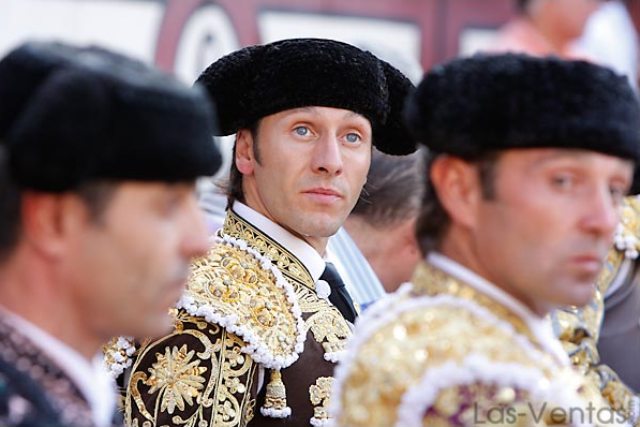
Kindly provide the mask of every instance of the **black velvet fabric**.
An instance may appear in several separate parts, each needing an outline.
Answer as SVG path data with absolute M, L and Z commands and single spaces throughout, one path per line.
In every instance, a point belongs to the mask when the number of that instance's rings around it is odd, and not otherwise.
M 427 74 L 407 102 L 405 115 L 408 125 L 418 139 L 436 153 L 447 153 L 471 160 L 489 151 L 517 148 L 552 147 L 586 149 L 638 161 L 640 153 L 640 108 L 637 99 L 625 78 L 606 68 L 583 61 L 565 61 L 553 57 L 537 58 L 519 54 L 481 55 L 454 60 L 434 68 Z
M 75 47 L 58 43 L 29 42 L 15 49 L 0 61 L 0 139 L 8 152 L 10 172 L 19 187 L 54 192 L 66 191 L 92 180 L 129 180 L 174 182 L 191 180 L 199 176 L 215 174 L 221 163 L 221 157 L 212 140 L 213 108 L 204 90 L 190 87 L 142 63 L 97 47 Z
M 229 135 L 249 126 L 261 118 L 285 110 L 308 106 L 321 106 L 347 109 L 361 114 L 369 119 L 372 125 L 374 146 L 388 154 L 402 155 L 416 151 L 415 142 L 408 132 L 402 120 L 402 110 L 405 98 L 413 88 L 411 82 L 397 69 L 366 51 L 345 43 L 323 39 L 288 39 L 265 45 L 251 46 L 232 53 L 211 64 L 196 81 L 206 87 L 219 109 L 220 135 Z

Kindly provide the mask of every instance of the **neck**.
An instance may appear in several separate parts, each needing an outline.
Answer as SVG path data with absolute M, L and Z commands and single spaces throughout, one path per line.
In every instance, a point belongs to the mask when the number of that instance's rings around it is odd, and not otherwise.
M 477 253 L 483 248 L 477 248 L 472 239 L 468 238 L 463 230 L 450 229 L 443 240 L 439 251 L 445 256 L 465 267 L 505 292 L 525 306 L 532 312 L 540 317 L 546 316 L 551 309 L 548 305 L 538 303 L 527 295 L 520 292 L 514 287 L 509 285 L 501 280 L 484 267 Z
M 256 213 L 265 218 L 272 223 L 283 229 L 293 236 L 305 242 L 314 249 L 322 256 L 325 256 L 328 241 L 328 237 L 309 236 L 301 234 L 297 232 L 285 224 L 280 223 L 270 215 L 268 211 L 264 205 L 256 202 L 257 198 L 253 197 L 253 198 L 246 197 L 244 202 L 239 202 L 248 207 Z
M 346 219 L 344 226 L 345 228 L 360 250 L 365 258 L 371 263 L 371 260 L 379 258 L 381 253 L 380 247 L 376 243 L 381 236 L 386 233 L 386 230 L 374 227 L 369 224 L 364 220 L 353 214 Z
M 326 255 L 326 249 L 328 241 L 328 237 L 319 237 L 303 236 L 296 233 L 291 230 L 287 230 L 296 236 L 303 240 L 311 246 L 323 257 Z
M 25 256 L 25 251 L 19 249 L 15 255 L 0 269 L 0 303 L 4 308 L 26 320 L 72 348 L 88 360 L 92 359 L 99 350 L 103 340 L 90 333 L 87 321 L 76 308 L 72 299 L 65 291 L 65 287 L 56 282 L 52 274 L 39 262 L 34 258 Z

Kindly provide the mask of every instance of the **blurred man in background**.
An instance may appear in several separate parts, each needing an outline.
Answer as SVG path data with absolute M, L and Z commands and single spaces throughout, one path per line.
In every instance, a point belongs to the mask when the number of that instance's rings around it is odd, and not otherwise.
M 538 56 L 553 55 L 565 58 L 582 59 L 586 58 L 586 53 L 577 49 L 574 43 L 582 34 L 589 16 L 598 8 L 600 0 L 516 0 L 517 10 L 517 15 L 500 29 L 496 38 L 488 50 L 495 52 L 505 51 L 527 53 Z
M 331 256 L 335 256 L 337 270 L 343 274 L 347 286 L 355 300 L 363 306 L 368 305 L 388 292 L 393 292 L 404 282 L 409 280 L 414 269 L 420 258 L 419 248 L 415 236 L 415 222 L 418 215 L 424 182 L 422 178 L 423 171 L 421 154 L 417 153 L 405 156 L 389 156 L 374 149 L 370 170 L 362 193 L 353 210 L 345 222 L 344 229 L 330 239 L 328 247 Z

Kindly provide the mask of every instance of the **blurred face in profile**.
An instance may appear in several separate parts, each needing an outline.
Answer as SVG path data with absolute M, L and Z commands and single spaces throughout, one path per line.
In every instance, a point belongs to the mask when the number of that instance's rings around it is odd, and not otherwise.
M 74 224 L 67 241 L 68 249 L 62 270 L 86 322 L 86 326 L 94 336 L 102 336 L 105 340 L 114 335 L 127 335 L 139 337 L 156 336 L 165 333 L 172 323 L 167 310 L 177 302 L 185 287 L 191 259 L 204 253 L 209 245 L 203 215 L 198 209 L 193 184 L 178 184 L 126 182 L 116 185 L 103 210 L 97 218 L 91 216 L 81 200 L 67 216 Z
M 505 150 L 494 163 L 493 194 L 489 197 L 484 193 L 474 166 L 459 160 L 435 160 L 433 168 L 441 161 L 461 176 L 468 176 L 468 204 L 450 203 L 451 229 L 463 230 L 464 243 L 458 246 L 467 254 L 464 263 L 483 277 L 501 288 L 541 316 L 556 306 L 584 305 L 592 298 L 596 279 L 602 268 L 619 218 L 619 207 L 631 184 L 634 166 L 631 161 L 586 150 L 567 150 L 547 148 Z

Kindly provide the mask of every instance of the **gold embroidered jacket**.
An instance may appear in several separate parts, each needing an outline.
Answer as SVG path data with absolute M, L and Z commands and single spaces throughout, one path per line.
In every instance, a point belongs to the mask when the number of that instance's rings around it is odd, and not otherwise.
M 350 328 L 339 312 L 326 300 L 316 294 L 312 278 L 303 264 L 283 247 L 230 210 L 216 243 L 205 257 L 195 262 L 186 292 L 178 305 L 174 332 L 164 337 L 153 341 L 138 349 L 124 393 L 125 424 L 132 427 L 181 426 L 205 427 L 216 426 L 321 426 L 327 422 L 327 410 L 334 366 L 350 333 Z
M 621 215 L 621 222 L 616 233 L 615 242 L 608 255 L 603 270 L 597 280 L 594 298 L 591 302 L 582 308 L 570 307 L 553 311 L 550 315 L 554 330 L 571 359 L 572 363 L 585 377 L 590 388 L 600 391 L 602 395 L 615 410 L 624 415 L 631 424 L 640 426 L 638 400 L 633 391 L 626 386 L 612 369 L 601 363 L 597 348 L 598 339 L 604 316 L 604 296 L 614 280 L 621 280 L 623 275 L 630 271 L 622 268 L 623 264 L 638 257 L 640 230 L 640 199 L 636 197 L 629 197 L 624 200 Z
M 622 422 L 622 418 L 605 405 L 598 393 L 594 396 L 584 396 L 583 378 L 575 372 L 561 353 L 555 353 L 549 342 L 542 342 L 524 320 L 504 305 L 427 263 L 423 263 L 417 268 L 411 285 L 406 286 L 390 298 L 370 308 L 360 320 L 343 359 L 336 370 L 332 409 L 337 425 L 341 427 L 393 427 L 497 425 L 568 425 L 574 423 Z

